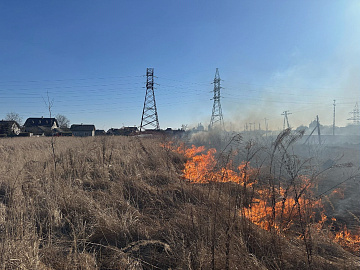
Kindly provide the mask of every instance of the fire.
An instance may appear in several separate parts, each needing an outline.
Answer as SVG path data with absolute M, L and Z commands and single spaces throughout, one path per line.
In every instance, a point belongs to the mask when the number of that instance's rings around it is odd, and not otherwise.
M 291 226 L 295 218 L 301 215 L 306 216 L 310 206 L 314 208 L 320 205 L 320 201 L 316 202 L 312 201 L 304 195 L 295 200 L 295 190 L 285 189 L 281 187 L 275 188 L 277 200 L 273 208 L 269 199 L 271 196 L 269 188 L 259 186 L 257 189 L 257 197 L 253 198 L 248 207 L 244 207 L 242 210 L 243 213 L 250 221 L 264 229 L 269 230 L 271 226 L 285 230 Z M 190 149 L 181 144 L 175 151 L 184 155 L 187 159 L 183 173 L 183 177 L 193 183 L 224 182 L 233 182 L 249 188 L 258 182 L 255 180 L 256 170 L 250 166 L 249 162 L 242 162 L 234 171 L 232 162 L 230 161 L 221 166 L 215 157 L 216 153 L 216 149 L 212 148 L 206 151 L 204 146 L 197 147 L 193 145 Z M 298 179 L 300 183 L 297 189 L 298 191 L 307 189 L 311 184 L 310 179 L 301 175 Z M 297 205 L 301 205 L 300 212 L 298 210 Z M 276 220 L 272 220 L 275 213 Z
M 335 199 L 344 199 L 345 195 L 344 197 L 344 190 L 339 188 L 335 189 L 334 189 L 331 194 L 331 197 Z
M 352 233 L 348 230 L 346 225 L 344 225 L 342 229 L 336 233 L 333 240 L 340 245 L 345 249 L 352 252 L 356 252 L 356 253 L 360 251 L 360 238 L 359 234 L 354 234 Z
M 204 147 L 197 148 L 194 146 L 190 149 L 186 149 L 185 155 L 188 159 L 185 165 L 184 172 L 183 170 L 184 175 L 183 176 L 191 182 L 205 183 L 209 181 L 209 179 L 213 179 L 214 173 L 211 169 L 215 167 L 216 161 L 214 155 L 216 151 L 215 149 L 210 149 L 204 154 L 198 154 L 205 150 Z
M 204 146 L 197 147 L 193 145 L 191 148 L 186 148 L 182 145 L 176 149 L 177 152 L 183 154 L 187 159 L 183 173 L 183 177 L 191 182 L 196 183 L 221 182 L 232 182 L 240 184 L 248 183 L 246 184 L 250 187 L 253 183 L 250 181 L 250 177 L 253 173 L 253 169 L 250 168 L 249 164 L 244 162 L 238 166 L 237 171 L 233 170 L 233 165 L 231 161 L 226 162 L 226 164 L 219 164 L 218 160 L 215 157 L 216 153 L 216 149 L 212 148 L 206 151 Z
M 334 233 L 332 229 L 336 218 L 330 218 L 326 215 L 324 206 L 320 198 L 316 199 L 312 191 L 315 186 L 309 177 L 302 175 L 297 177 L 292 185 L 286 186 L 277 185 L 272 189 L 265 185 L 260 185 L 256 179 L 257 175 L 256 169 L 251 167 L 249 162 L 243 162 L 235 169 L 231 160 L 222 165 L 216 158 L 216 149 L 212 148 L 207 151 L 204 146 L 197 147 L 193 145 L 189 149 L 183 144 L 176 148 L 172 143 L 162 146 L 183 155 L 187 158 L 183 172 L 183 177 L 192 183 L 227 182 L 233 182 L 243 186 L 245 193 L 250 186 L 256 191 L 251 196 L 251 202 L 247 202 L 240 210 L 240 214 L 244 216 L 250 221 L 264 230 L 271 230 L 273 227 L 277 233 L 284 233 L 289 230 L 296 232 L 299 228 L 300 221 L 302 220 L 312 224 L 319 232 L 328 226 L 329 236 L 335 242 L 339 244 L 344 248 L 352 252 L 356 252 L 360 251 L 360 232 L 357 234 L 352 234 L 345 225 L 340 231 Z M 337 188 L 332 195 L 335 199 L 341 199 L 343 196 L 343 191 Z M 303 238 L 302 233 L 299 238 Z
M 322 206 L 320 201 L 311 200 L 309 194 L 300 197 L 296 195 L 295 189 L 285 189 L 281 187 L 275 187 L 273 191 L 258 186 L 257 194 L 257 198 L 254 198 L 249 206 L 244 209 L 244 213 L 247 218 L 255 224 L 264 229 L 269 230 L 273 227 L 279 232 L 283 232 L 291 228 L 291 227 L 300 217 L 305 218 L 305 217 L 312 218 L 315 214 L 317 209 Z M 309 184 L 309 179 L 303 176 L 301 176 L 302 181 L 301 186 L 296 189 L 298 190 L 302 190 Z M 270 198 L 274 196 L 272 192 L 275 192 L 275 205 L 272 203 Z

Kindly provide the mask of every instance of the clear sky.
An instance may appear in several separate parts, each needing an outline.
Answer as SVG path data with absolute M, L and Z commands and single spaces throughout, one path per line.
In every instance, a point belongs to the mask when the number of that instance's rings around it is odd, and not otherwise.
M 8 112 L 18 112 L 22 118 L 49 116 L 44 100 L 53 100 L 52 114 L 64 114 L 73 123 L 95 124 L 99 130 L 115 127 L 140 125 L 142 110 L 145 95 L 146 67 L 154 67 L 156 87 L 155 93 L 160 124 L 161 128 L 179 128 L 183 123 L 193 127 L 200 122 L 207 126 L 211 118 L 213 82 L 216 68 L 219 68 L 223 89 L 221 102 L 225 121 L 234 128 L 243 129 L 244 123 L 253 122 L 264 124 L 264 118 L 268 119 L 269 126 L 274 129 L 282 127 L 283 120 L 282 111 L 290 110 L 289 121 L 292 126 L 307 125 L 318 115 L 322 124 L 331 126 L 333 115 L 333 100 L 336 99 L 336 125 L 344 126 L 351 122 L 346 120 L 360 96 L 360 1 L 330 1 L 326 0 L 272 1 L 237 0 L 231 1 L 196 0 L 110 1 L 50 1 L 0 0 L 0 117 L 4 118 Z

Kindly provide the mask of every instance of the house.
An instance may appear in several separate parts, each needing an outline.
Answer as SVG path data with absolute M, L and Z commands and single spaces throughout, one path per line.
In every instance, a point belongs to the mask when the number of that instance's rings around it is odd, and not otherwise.
M 70 129 L 74 136 L 84 137 L 89 136 L 95 136 L 95 130 L 96 130 L 94 125 L 74 124 L 72 124 Z
M 7 137 L 15 136 L 19 135 L 20 131 L 20 125 L 15 121 L 2 121 L 4 120 L 0 121 L 0 135 L 3 136 L 9 136 Z
M 118 128 L 111 128 L 107 131 L 107 135 L 115 136 L 116 135 L 120 135 L 119 130 Z
M 136 126 L 132 127 L 131 126 L 129 127 L 123 127 L 122 126 L 121 131 L 122 129 L 125 136 L 133 135 L 138 132 L 138 128 Z
M 56 128 L 52 131 L 54 131 L 54 135 L 57 136 L 71 136 L 73 135 L 70 129 L 70 128 L 63 127 L 61 128 Z
M 49 127 L 52 129 L 59 127 L 57 120 L 54 118 L 46 118 L 42 117 L 40 118 L 29 118 L 25 121 L 24 126 L 25 127 L 29 127 L 42 126 Z
M 105 130 L 95 130 L 95 136 L 105 136 L 106 134 Z
M 59 126 L 57 120 L 54 118 L 46 118 L 42 117 L 40 118 L 29 118 L 25 121 L 24 126 L 24 132 L 31 133 L 34 135 L 42 135 L 49 136 L 53 135 L 53 130 Z
M 180 137 L 184 135 L 185 134 L 185 130 L 181 129 L 173 130 L 172 128 L 168 128 L 165 130 L 165 134 L 169 135 L 170 136 L 175 136 Z
M 137 131 L 138 133 L 138 128 L 136 127 L 123 127 L 119 129 L 113 128 L 109 129 L 107 132 L 108 135 L 114 135 L 127 136 L 134 135 Z

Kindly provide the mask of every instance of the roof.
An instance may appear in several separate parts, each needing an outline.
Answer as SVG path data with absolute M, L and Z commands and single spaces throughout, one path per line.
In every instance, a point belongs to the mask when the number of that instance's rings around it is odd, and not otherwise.
M 0 122 L 0 126 L 3 126 L 1 127 L 6 126 L 13 126 L 11 125 L 15 124 L 19 127 L 21 126 L 15 121 L 7 121 L 1 120 Z
M 4 120 L 0 121 L 0 134 L 6 134 L 10 132 L 11 132 L 11 128 L 12 128 L 14 124 L 19 128 L 20 128 L 20 125 L 15 121 L 2 121 Z
M 95 130 L 95 126 L 93 125 L 87 125 L 79 124 L 81 125 L 75 124 L 71 125 L 71 126 L 70 130 L 74 132 L 75 131 L 76 133 L 76 131 L 80 132 L 82 131 L 86 132 L 90 132 L 94 130 Z
M 34 134 L 35 135 L 40 135 L 44 134 L 45 135 L 52 135 L 52 131 L 51 127 L 43 126 L 32 126 L 28 127 L 25 127 L 24 130 L 25 132 L 29 132 Z
M 52 127 L 54 124 L 55 121 L 57 127 L 58 125 L 58 123 L 56 119 L 54 118 L 46 118 L 40 117 L 42 118 L 29 118 L 25 121 L 24 126 L 25 127 L 30 127 L 41 126 Z

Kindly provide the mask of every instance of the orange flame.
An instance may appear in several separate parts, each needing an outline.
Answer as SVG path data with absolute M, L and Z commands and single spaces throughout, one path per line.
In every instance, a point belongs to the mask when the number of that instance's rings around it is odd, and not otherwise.
M 338 231 L 335 235 L 333 240 L 340 245 L 346 250 L 350 251 L 351 252 L 356 252 L 356 253 L 360 251 L 360 238 L 359 234 L 354 234 L 352 233 L 348 230 L 346 225 L 344 225 L 342 230 Z
M 249 206 L 243 210 L 246 218 L 247 218 L 255 224 L 264 229 L 269 231 L 273 226 L 279 232 L 288 230 L 300 216 L 310 218 L 314 216 L 316 211 L 314 210 L 318 207 L 322 207 L 320 201 L 313 201 L 306 196 L 299 197 L 296 201 L 294 191 L 291 192 L 281 187 L 275 187 L 275 205 L 270 198 L 274 196 L 269 189 L 262 189 L 259 187 L 257 198 L 253 199 Z M 304 182 L 302 185 L 304 188 L 308 181 L 307 177 L 302 177 Z M 325 219 L 324 215 L 321 219 Z
M 205 183 L 209 181 L 208 180 L 213 178 L 212 168 L 214 168 L 216 161 L 214 157 L 216 150 L 212 149 L 208 150 L 206 154 L 199 154 L 206 149 L 203 147 L 196 148 L 194 145 L 191 149 L 186 149 L 185 155 L 188 159 L 186 163 L 183 171 L 184 175 L 183 176 L 191 182 Z
M 307 176 L 299 176 L 297 180 L 296 191 L 294 187 L 286 188 L 278 186 L 271 190 L 265 186 L 257 186 L 256 195 L 249 204 L 241 209 L 241 213 L 250 221 L 265 230 L 269 230 L 274 227 L 278 233 L 282 233 L 297 225 L 300 218 L 306 218 L 308 221 L 317 219 L 317 223 L 313 224 L 320 232 L 325 225 L 331 223 L 328 228 L 332 227 L 336 219 L 333 217 L 329 219 L 325 212 L 321 199 L 314 200 L 314 195 L 311 191 L 314 185 Z M 257 183 L 255 178 L 256 174 L 256 169 L 250 167 L 249 162 L 242 162 L 235 172 L 231 161 L 220 167 L 215 157 L 216 149 L 212 148 L 206 151 L 205 146 L 186 148 L 183 143 L 177 148 L 171 143 L 162 146 L 183 155 L 187 158 L 183 172 L 183 177 L 193 183 L 224 182 L 233 182 L 241 185 L 245 187 L 250 187 Z M 360 251 L 360 232 L 357 234 L 352 234 L 345 225 L 343 229 L 335 233 L 331 232 L 331 238 L 345 249 L 354 252 Z M 336 199 L 341 199 L 343 196 L 343 190 L 337 189 L 331 195 Z M 275 198 L 275 202 L 272 202 L 270 198 Z
M 183 154 L 187 159 L 183 173 L 183 177 L 191 182 L 196 183 L 221 182 L 232 182 L 242 184 L 246 181 L 250 187 L 253 184 L 249 180 L 253 172 L 248 163 L 243 163 L 238 167 L 238 171 L 235 171 L 232 169 L 233 165 L 231 161 L 228 162 L 222 166 L 219 166 L 218 162 L 215 157 L 216 149 L 212 148 L 206 151 L 204 146 L 197 147 L 193 145 L 191 148 L 184 148 L 184 146 L 181 146 L 176 149 L 177 152 Z

